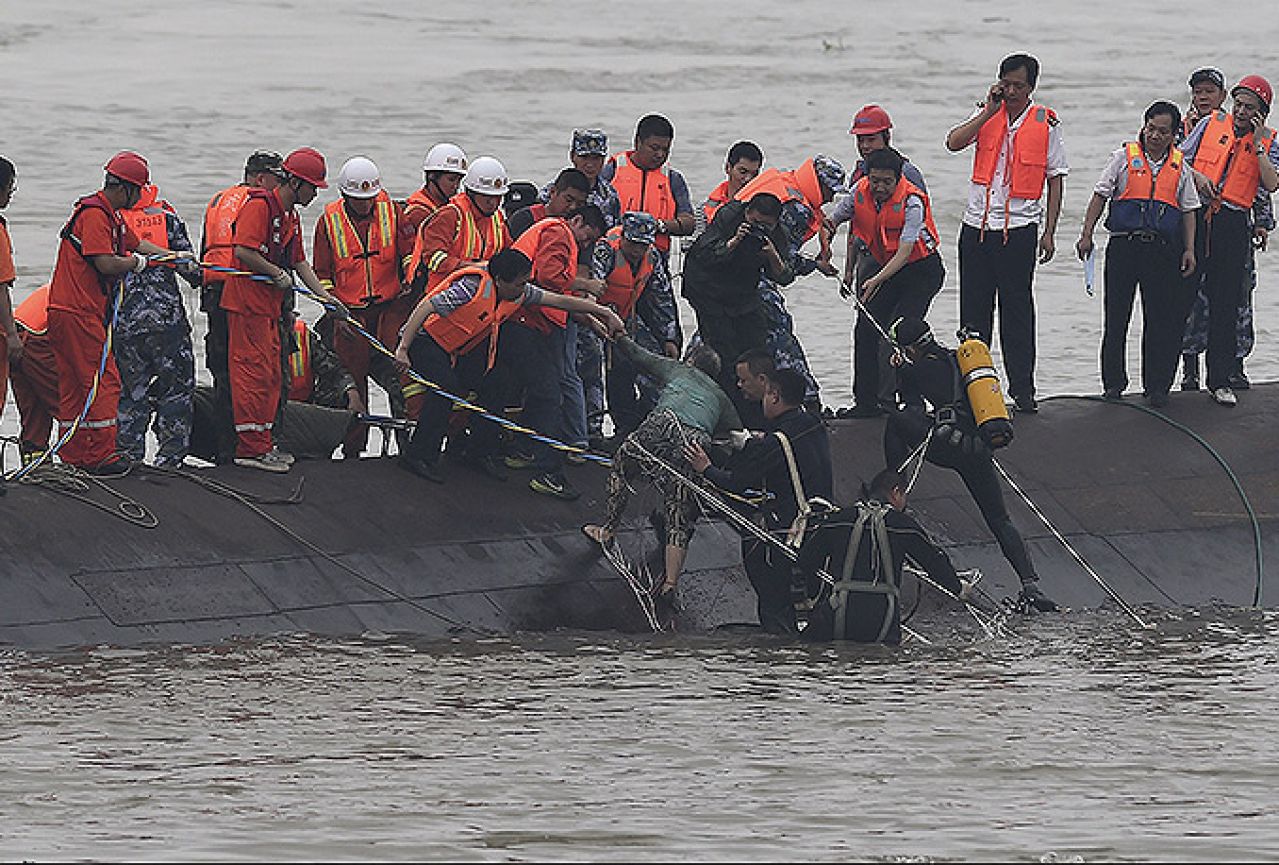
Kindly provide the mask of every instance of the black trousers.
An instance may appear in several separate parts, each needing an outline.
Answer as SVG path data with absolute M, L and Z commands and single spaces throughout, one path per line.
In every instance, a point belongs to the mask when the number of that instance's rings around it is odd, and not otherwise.
M 500 328 L 497 365 L 503 392 L 508 396 L 523 392 L 521 424 L 545 436 L 563 442 L 564 438 L 562 379 L 566 355 L 564 329 L 552 327 L 547 333 L 514 321 L 507 321 Z M 564 453 L 542 442 L 533 441 L 534 470 L 543 473 L 556 473 L 564 466 Z
M 1145 241 L 1132 236 L 1111 236 L 1107 247 L 1104 272 L 1104 328 L 1100 360 L 1104 390 L 1123 391 L 1129 383 L 1126 358 L 1127 335 L 1136 293 L 1140 289 L 1142 306 L 1141 379 L 1144 393 L 1149 396 L 1166 394 L 1170 390 L 1176 371 L 1185 326 L 1188 286 L 1180 272 L 1182 246 L 1161 240 Z
M 1250 247 L 1251 229 L 1249 212 L 1223 207 L 1206 221 L 1206 251 L 1201 263 L 1203 270 L 1203 288 L 1208 304 L 1207 385 L 1209 391 L 1228 386 L 1228 379 L 1236 369 L 1236 325 L 1240 305 L 1245 296 L 1245 276 Z
M 1032 288 L 1038 243 L 1038 224 L 1033 224 L 1009 230 L 1006 237 L 1003 230 L 980 230 L 964 224 L 959 237 L 960 324 L 976 331 L 987 344 L 991 344 L 996 306 L 999 313 L 999 337 L 1009 385 L 1009 394 L 1015 398 L 1033 398 L 1035 393 L 1034 374 L 1036 359 L 1035 313 Z
M 738 357 L 747 350 L 766 348 L 769 330 L 769 322 L 764 309 L 760 306 L 739 315 L 717 313 L 695 308 L 699 335 L 703 343 L 716 351 L 721 360 L 721 370 L 718 380 L 725 393 L 730 395 L 737 394 L 735 363 Z
M 613 421 L 616 438 L 623 438 L 636 430 L 656 405 L 656 397 L 639 386 L 640 370 L 622 353 L 609 346 L 606 350 L 607 363 L 605 383 L 608 411 Z
M 1037 580 L 1037 575 L 1022 537 L 1012 521 L 1007 509 L 991 454 L 987 451 L 969 453 L 933 439 L 925 451 L 925 458 L 933 464 L 954 470 L 958 473 L 979 509 L 985 522 L 997 541 L 1003 554 L 1023 583 Z M 931 432 L 933 420 L 920 408 L 908 408 L 889 414 L 885 428 L 884 446 L 888 467 L 897 468 Z
M 449 354 L 426 333 L 417 335 L 410 347 L 411 367 L 423 377 L 458 397 L 465 399 L 470 391 L 478 392 L 479 403 L 492 414 L 502 409 L 500 398 L 496 399 L 494 383 L 486 371 L 490 344 L 486 341 L 453 362 Z M 425 395 L 417 426 L 405 450 L 407 456 L 433 464 L 438 461 L 452 411 L 453 402 L 429 390 Z M 468 456 L 478 458 L 496 453 L 498 429 L 494 422 L 478 419 L 472 425 L 468 445 Z
M 876 322 L 886 331 L 901 317 L 926 318 L 932 300 L 941 289 L 945 276 L 945 269 L 940 255 L 935 253 L 925 258 L 908 264 L 880 287 L 873 297 L 863 303 L 865 311 L 859 311 L 854 330 L 853 389 L 855 405 L 862 406 L 880 404 L 886 407 L 895 406 L 895 379 L 889 359 L 893 350 L 873 322 Z M 866 275 L 873 275 L 880 268 L 874 267 Z
M 742 542 L 742 557 L 745 571 L 757 596 L 757 614 L 763 630 L 768 633 L 784 634 L 797 632 L 797 619 L 791 591 L 792 562 L 772 545 L 752 537 L 745 537 Z

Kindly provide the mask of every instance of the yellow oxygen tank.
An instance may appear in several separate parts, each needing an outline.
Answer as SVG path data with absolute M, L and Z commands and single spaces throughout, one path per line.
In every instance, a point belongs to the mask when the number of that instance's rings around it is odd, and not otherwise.
M 979 431 L 991 446 L 997 448 L 1008 444 L 1012 437 L 1012 427 L 998 378 L 988 346 L 977 337 L 965 334 L 956 352 L 959 367 L 970 406 Z

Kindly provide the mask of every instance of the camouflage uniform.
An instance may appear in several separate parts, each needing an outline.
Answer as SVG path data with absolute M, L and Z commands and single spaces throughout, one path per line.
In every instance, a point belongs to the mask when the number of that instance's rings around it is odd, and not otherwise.
M 621 222 L 620 199 L 615 189 L 609 181 L 601 177 L 597 177 L 591 190 L 588 194 L 586 203 L 596 205 L 603 214 L 610 229 Z M 599 129 L 575 129 L 571 140 L 570 151 L 573 155 L 584 156 L 608 156 L 607 136 Z M 550 181 L 542 188 L 537 200 L 544 205 L 549 201 L 554 181 Z
M 113 346 L 121 381 L 118 415 L 117 448 L 135 461 L 142 461 L 146 453 L 145 436 L 149 421 L 158 443 L 156 466 L 177 467 L 188 453 L 192 422 L 192 404 L 195 376 L 191 331 L 174 267 L 153 266 L 140 273 L 126 275 L 124 296 L 116 324 Z M 176 214 L 166 211 L 168 249 L 189 252 L 193 250 L 185 225 Z

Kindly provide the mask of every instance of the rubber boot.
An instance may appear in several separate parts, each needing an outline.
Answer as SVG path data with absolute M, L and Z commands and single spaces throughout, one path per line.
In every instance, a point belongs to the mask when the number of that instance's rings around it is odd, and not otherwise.
M 1058 605 L 1041 590 L 1038 581 L 1032 580 L 1022 584 L 1022 588 L 1019 598 L 1020 605 L 1028 611 L 1033 610 L 1037 612 L 1055 612 L 1059 610 Z

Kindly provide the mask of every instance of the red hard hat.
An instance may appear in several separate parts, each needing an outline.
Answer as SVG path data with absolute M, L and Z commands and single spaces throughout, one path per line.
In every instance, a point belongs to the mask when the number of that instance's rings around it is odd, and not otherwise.
M 851 135 L 869 135 L 882 132 L 893 127 L 889 114 L 881 107 L 875 104 L 870 104 L 863 107 L 854 117 L 850 131 Z
M 1232 98 L 1239 89 L 1248 90 L 1258 97 L 1263 104 L 1263 111 L 1268 114 L 1272 101 L 1272 89 L 1270 83 L 1261 75 L 1244 75 L 1231 91 Z
M 122 151 L 110 159 L 104 168 L 107 173 L 126 182 L 140 187 L 146 185 L 149 181 L 149 168 L 146 159 L 135 152 L 129 151 Z
M 308 147 L 301 147 L 288 154 L 283 161 L 282 167 L 284 171 L 301 179 L 320 189 L 328 188 L 325 181 L 326 171 L 326 164 L 323 156 L 315 149 Z

